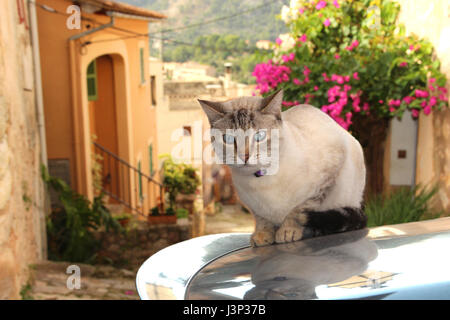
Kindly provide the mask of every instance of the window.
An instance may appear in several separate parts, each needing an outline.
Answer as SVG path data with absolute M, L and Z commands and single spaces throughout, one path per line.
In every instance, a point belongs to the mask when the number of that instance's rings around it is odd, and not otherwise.
M 87 69 L 87 82 L 88 100 L 91 101 L 96 101 L 98 97 L 97 86 L 96 60 L 93 60 L 89 65 Z
M 151 76 L 150 79 L 150 84 L 151 96 L 151 100 L 152 106 L 156 106 L 157 105 L 156 94 L 156 78 L 155 76 Z
M 150 176 L 153 176 L 154 172 L 153 155 L 153 146 L 151 143 L 149 146 L 149 168 Z
M 192 135 L 192 131 L 191 126 L 183 126 L 183 136 L 190 136 Z
M 141 84 L 145 83 L 145 69 L 144 52 L 144 48 L 140 48 L 140 70 Z
M 139 197 L 141 201 L 143 198 L 142 180 L 141 166 L 141 162 L 139 159 L 138 164 L 138 185 Z

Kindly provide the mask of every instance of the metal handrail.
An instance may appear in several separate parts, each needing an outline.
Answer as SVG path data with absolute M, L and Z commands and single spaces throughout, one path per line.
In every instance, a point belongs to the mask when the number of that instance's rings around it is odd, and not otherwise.
M 159 187 L 160 205 L 160 211 L 164 213 L 164 188 L 163 184 L 157 181 L 104 147 L 93 141 L 94 148 L 94 152 L 101 156 L 102 174 L 102 180 L 101 191 L 119 203 L 131 210 L 145 216 L 149 214 L 152 206 L 150 199 L 151 195 L 155 196 L 155 189 L 149 188 L 152 184 Z M 134 186 L 130 190 L 132 178 L 134 174 Z M 147 183 L 145 188 L 142 181 L 142 177 Z M 133 198 L 135 203 L 133 207 Z M 144 195 L 144 188 L 146 190 Z
M 163 185 L 159 182 L 155 180 L 151 177 L 145 174 L 141 171 L 133 166 L 112 152 L 95 142 L 93 142 L 94 145 L 101 150 L 128 167 L 133 170 L 140 174 L 144 177 L 161 187 L 163 187 Z

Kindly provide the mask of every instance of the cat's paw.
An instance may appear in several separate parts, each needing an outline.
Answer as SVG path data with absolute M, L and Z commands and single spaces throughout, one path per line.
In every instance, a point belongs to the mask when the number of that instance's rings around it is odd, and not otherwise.
M 275 240 L 275 236 L 274 232 L 265 230 L 258 230 L 260 231 L 256 231 L 252 234 L 250 242 L 253 247 L 264 246 L 268 245 L 273 244 Z
M 275 239 L 276 243 L 287 243 L 297 241 L 303 239 L 312 237 L 312 231 L 310 228 L 295 226 L 281 226 L 277 231 L 275 235 Z

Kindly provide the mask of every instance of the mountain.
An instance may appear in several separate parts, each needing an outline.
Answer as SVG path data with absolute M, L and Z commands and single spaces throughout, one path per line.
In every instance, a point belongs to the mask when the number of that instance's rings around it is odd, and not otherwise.
M 229 16 L 234 17 L 225 19 L 215 22 L 175 31 L 165 32 L 162 36 L 184 42 L 192 42 L 201 35 L 218 34 L 231 34 L 239 36 L 241 39 L 248 40 L 253 43 L 258 40 L 265 39 L 274 41 L 279 34 L 288 32 L 283 22 L 275 17 L 280 14 L 282 4 L 288 4 L 289 0 L 119 0 L 122 2 L 164 13 L 169 17 L 162 25 L 162 29 L 172 29 Z M 152 30 L 160 30 L 161 26 L 157 24 Z

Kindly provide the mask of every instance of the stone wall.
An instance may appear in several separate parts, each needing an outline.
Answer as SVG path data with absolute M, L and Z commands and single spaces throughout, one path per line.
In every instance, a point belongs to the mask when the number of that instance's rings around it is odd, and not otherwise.
M 144 261 L 157 252 L 171 245 L 191 238 L 191 223 L 184 223 L 179 221 L 177 224 L 166 224 L 148 225 L 145 223 L 139 228 L 129 230 L 126 234 L 100 233 L 96 235 L 103 243 L 102 248 L 98 253 L 98 261 L 101 263 L 110 263 L 118 267 L 124 267 L 131 270 L 137 271 Z
M 43 225 L 44 189 L 40 173 L 40 142 L 36 117 L 32 51 L 29 34 L 24 23 L 20 23 L 16 1 L 0 1 L 0 299 L 20 299 L 20 289 L 28 280 L 28 265 L 44 257 L 44 249 L 45 245 Z
M 419 122 L 417 156 L 416 183 L 426 184 L 431 183 L 438 183 L 440 188 L 438 196 L 434 205 L 437 209 L 444 209 L 450 215 L 450 109 L 440 111 L 434 112 L 428 116 L 420 115 Z M 447 88 L 450 92 L 450 3 L 446 0 L 435 0 L 431 1 L 423 0 L 398 0 L 402 7 L 400 17 L 400 22 L 406 26 L 406 31 L 427 39 L 434 45 L 436 57 L 441 61 L 441 71 L 447 75 L 448 83 Z

